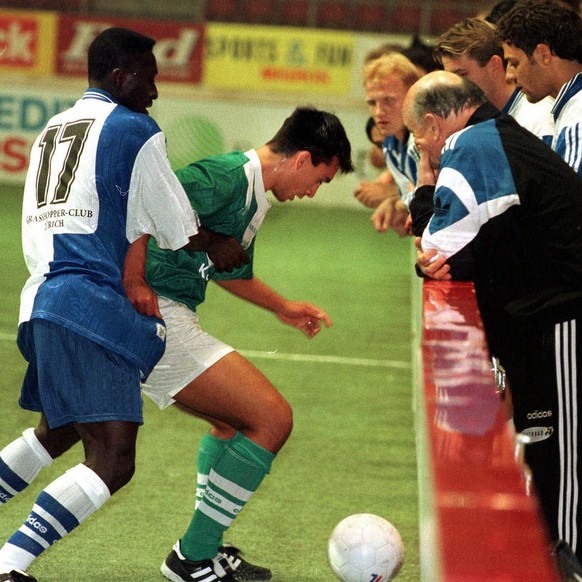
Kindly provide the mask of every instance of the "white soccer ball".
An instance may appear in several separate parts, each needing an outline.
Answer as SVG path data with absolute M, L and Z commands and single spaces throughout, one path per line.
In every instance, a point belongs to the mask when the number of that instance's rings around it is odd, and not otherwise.
M 344 582 L 387 582 L 394 579 L 403 564 L 404 556 L 404 547 L 399 532 L 390 522 L 376 515 L 363 513 L 351 515 L 339 522 L 332 532 L 328 544 L 328 555 L 330 566 L 337 577 Z

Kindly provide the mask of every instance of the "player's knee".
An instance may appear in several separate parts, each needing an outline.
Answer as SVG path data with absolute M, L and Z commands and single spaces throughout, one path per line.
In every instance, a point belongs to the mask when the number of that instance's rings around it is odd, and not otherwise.
M 52 459 L 56 459 L 78 442 L 80 438 L 78 434 L 73 427 L 63 427 L 52 431 L 45 422 L 41 422 L 34 430 L 34 435 L 38 441 L 48 453 Z
M 117 478 L 118 488 L 119 489 L 129 483 L 133 477 L 135 470 L 135 462 L 130 462 L 121 467 L 121 468 Z
M 87 455 L 86 463 L 102 480 L 108 488 L 111 494 L 116 492 L 130 482 L 135 472 L 135 448 L 131 446 L 123 446 L 119 444 L 116 446 L 92 448 Z
M 110 467 L 111 470 L 107 472 L 107 477 L 103 479 L 111 494 L 114 493 L 126 485 L 130 482 L 135 472 L 135 462 L 133 458 L 118 458 Z
M 271 435 L 273 439 L 273 448 L 278 451 L 285 443 L 291 434 L 293 427 L 293 412 L 291 407 L 287 401 L 281 398 L 281 400 L 277 405 L 276 411 L 273 411 L 271 418 Z

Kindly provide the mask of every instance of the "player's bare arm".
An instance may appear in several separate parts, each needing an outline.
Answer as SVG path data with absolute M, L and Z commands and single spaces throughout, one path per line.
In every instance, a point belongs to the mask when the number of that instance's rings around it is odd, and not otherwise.
M 189 244 L 184 249 L 192 251 L 201 251 L 206 252 L 213 263 L 218 272 L 229 272 L 240 266 L 249 262 L 249 257 L 238 241 L 233 237 L 211 231 L 201 226 L 198 233 L 190 238 Z
M 239 297 L 274 313 L 283 323 L 297 328 L 310 338 L 314 337 L 321 331 L 321 321 L 329 328 L 332 324 L 331 320 L 325 311 L 315 305 L 305 302 L 288 300 L 266 284 L 255 277 L 251 279 L 237 279 L 225 281 L 216 281 L 220 286 Z
M 130 245 L 123 268 L 123 283 L 126 294 L 136 311 L 144 315 L 162 317 L 159 309 L 157 295 L 147 284 L 145 278 L 145 268 L 147 248 L 150 235 L 144 235 Z
M 398 198 L 399 194 L 392 175 L 387 169 L 374 181 L 362 181 L 355 190 L 354 195 L 361 203 L 370 208 L 376 208 L 388 198 Z

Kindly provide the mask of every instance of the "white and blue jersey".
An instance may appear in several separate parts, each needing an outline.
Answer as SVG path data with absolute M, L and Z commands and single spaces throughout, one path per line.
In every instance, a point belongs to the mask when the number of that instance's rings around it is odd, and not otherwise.
M 549 308 L 545 300 L 552 296 L 552 309 L 557 311 L 560 304 L 566 311 L 575 299 L 582 301 L 582 236 L 571 236 L 582 231 L 582 201 L 576 201 L 582 194 L 582 180 L 548 148 L 508 116 L 500 113 L 488 104 L 480 107 L 471 118 L 466 128 L 450 136 L 443 149 L 432 206 L 432 216 L 422 236 L 423 249 L 435 248 L 448 258 L 453 278 L 472 279 L 490 295 L 496 297 L 508 313 L 523 316 L 540 313 Z M 426 187 L 416 190 L 421 197 Z M 416 197 L 411 209 L 415 212 Z
M 552 149 L 574 169 L 578 174 L 582 176 L 582 73 L 578 73 L 563 86 L 558 94 L 552 111 L 555 121 L 555 128 Z
M 550 539 L 564 539 L 576 550 L 577 532 L 582 530 L 582 509 L 578 493 L 582 479 L 582 465 L 579 453 L 582 434 L 577 421 L 582 414 L 580 368 L 582 364 L 582 242 L 582 179 L 553 151 L 509 116 L 486 104 L 477 109 L 463 130 L 450 136 L 443 148 L 436 187 L 419 187 L 410 206 L 415 234 L 422 234 L 422 250 L 433 249 L 446 256 L 452 278 L 474 280 L 476 294 L 491 353 L 499 357 L 505 369 L 511 387 L 514 423 L 517 431 L 527 435 L 543 429 L 543 438 L 531 441 L 525 452 Z
M 22 240 L 24 256 L 30 275 L 22 291 L 19 320 L 21 324 L 35 318 L 42 318 L 63 326 L 121 355 L 147 375 L 164 350 L 164 327 L 159 320 L 139 315 L 129 302 L 122 286 L 122 269 L 129 244 L 144 234 L 153 235 L 161 247 L 176 249 L 188 244 L 189 236 L 197 234 L 198 220 L 167 160 L 164 135 L 154 120 L 146 115 L 133 112 L 115 102 L 110 93 L 90 88 L 72 108 L 53 117 L 33 144 L 25 187 L 22 220 Z
M 419 154 L 414 142 L 414 136 L 409 132 L 402 143 L 394 136 L 387 136 L 384 140 L 382 146 L 386 165 L 393 177 L 398 188 L 402 202 L 407 206 L 412 198 L 414 189 L 417 179 L 417 171 L 419 159 Z
M 528 101 L 524 93 L 517 87 L 503 108 L 502 112 L 512 116 L 516 121 L 550 146 L 554 135 L 554 119 L 552 115 L 552 108 L 555 100 L 549 96 L 536 103 L 532 103 Z

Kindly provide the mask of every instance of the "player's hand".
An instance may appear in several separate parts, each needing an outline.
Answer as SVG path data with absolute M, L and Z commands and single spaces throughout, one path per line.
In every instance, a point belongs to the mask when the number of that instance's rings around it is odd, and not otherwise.
M 248 255 L 239 242 L 233 236 L 228 236 L 213 232 L 209 239 L 206 252 L 213 263 L 217 272 L 229 272 L 243 265 L 249 263 L 249 259 Z
M 290 301 L 285 304 L 284 308 L 277 312 L 277 317 L 284 323 L 300 330 L 309 338 L 315 337 L 320 331 L 322 321 L 328 329 L 332 324 L 328 315 L 321 309 L 314 305 L 308 303 L 297 301 Z
M 354 196 L 365 206 L 369 208 L 376 208 L 390 196 L 391 185 L 375 181 L 365 181 L 360 183 L 354 191 Z
M 408 208 L 401 200 L 397 200 L 393 208 L 392 217 L 392 228 L 400 238 L 411 235 L 411 223 L 410 214 Z
M 248 255 L 239 242 L 234 237 L 211 231 L 203 227 L 199 227 L 199 232 L 195 235 L 190 237 L 190 243 L 183 248 L 195 252 L 202 251 L 206 253 L 214 265 L 217 272 L 232 271 L 237 268 L 250 262 Z
M 428 153 L 422 149 L 418 151 L 420 156 L 418 167 L 418 176 L 416 186 L 418 187 L 431 185 L 432 186 L 436 185 L 437 177 L 435 170 L 431 167 Z
M 417 255 L 416 264 L 425 276 L 440 280 L 451 280 L 450 266 L 446 263 L 447 259 L 444 255 L 439 255 L 437 249 L 428 249 L 427 251 L 423 251 L 421 245 L 421 237 L 416 237 L 415 242 L 417 249 Z
M 159 307 L 157 294 L 149 287 L 143 278 L 124 278 L 123 283 L 125 290 L 127 296 L 136 311 L 142 315 L 153 316 L 163 319 Z
M 384 232 L 388 231 L 392 224 L 392 216 L 393 216 L 396 199 L 391 197 L 382 202 L 373 213 L 370 219 L 374 227 L 377 232 Z
M 375 230 L 382 233 L 392 229 L 401 237 L 410 234 L 408 221 L 409 215 L 408 207 L 397 197 L 390 197 L 380 204 L 370 218 Z

